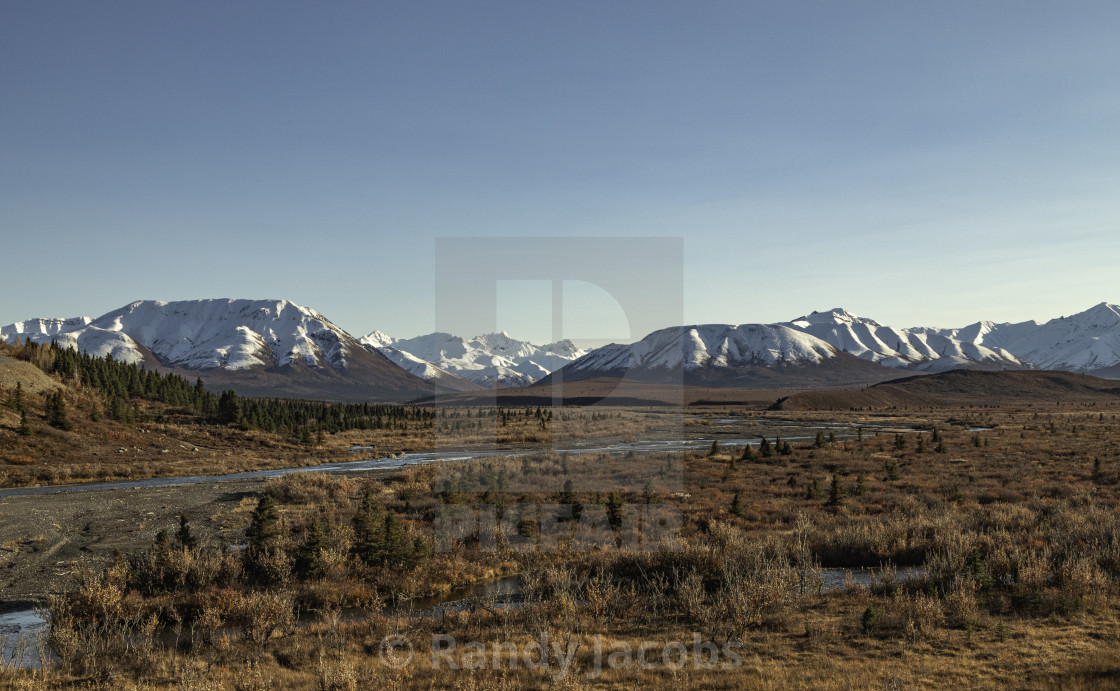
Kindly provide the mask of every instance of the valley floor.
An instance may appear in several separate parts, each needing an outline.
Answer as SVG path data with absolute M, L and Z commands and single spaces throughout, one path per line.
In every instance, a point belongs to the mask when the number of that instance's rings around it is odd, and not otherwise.
M 41 670 L 0 670 L 0 686 L 23 688 L 245 689 L 564 688 L 1095 688 L 1120 685 L 1120 406 L 1092 404 L 779 414 L 720 407 L 682 420 L 682 430 L 717 442 L 705 449 L 613 454 L 536 452 L 405 468 L 388 477 L 311 474 L 174 487 L 19 496 L 0 499 L 0 584 L 7 609 L 32 600 L 50 605 L 57 663 Z M 474 595 L 438 612 L 410 609 L 408 598 L 518 574 L 520 594 L 511 604 L 494 595 Z M 831 567 L 874 567 L 872 582 L 824 590 L 821 575 Z M 778 418 L 820 433 L 778 439 Z M 571 520 L 546 520 L 553 507 L 578 507 Z M 194 539 L 176 537 L 180 514 L 189 517 Z M 922 566 L 909 580 L 896 576 L 896 568 Z M 675 528 L 650 532 L 657 520 Z

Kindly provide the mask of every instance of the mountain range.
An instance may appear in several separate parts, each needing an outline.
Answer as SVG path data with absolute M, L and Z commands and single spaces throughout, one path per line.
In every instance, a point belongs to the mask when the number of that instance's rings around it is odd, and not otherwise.
M 1045 322 L 1002 323 L 982 322 L 958 329 L 888 327 L 838 308 L 810 314 L 785 323 L 728 325 L 712 324 L 672 327 L 654 332 L 634 343 L 610 345 L 591 351 L 542 383 L 622 376 L 645 380 L 679 376 L 684 383 L 711 386 L 765 386 L 777 384 L 791 386 L 845 386 L 897 378 L 897 369 L 936 373 L 954 369 L 1004 370 L 1009 369 L 1054 369 L 1106 377 L 1120 376 L 1120 306 L 1102 303 L 1082 313 Z
M 1085 311 L 1068 317 L 1064 316 L 1042 323 L 1034 321 L 999 324 L 983 321 L 961 329 L 943 330 L 938 332 L 947 337 L 1014 353 L 1021 361 L 1039 369 L 1069 371 L 1113 378 L 1120 377 L 1120 306 L 1103 302 Z
M 211 299 L 170 302 L 140 300 L 96 318 L 33 319 L 0 327 L 0 338 L 60 343 L 98 356 L 199 377 L 211 388 L 232 388 L 244 394 L 356 400 L 409 400 L 442 391 L 476 391 L 496 387 L 516 387 L 621 375 L 649 381 L 674 380 L 711 386 L 771 387 L 860 385 L 899 377 L 898 371 L 939 372 L 956 369 L 1049 369 L 1120 378 L 1120 306 L 1102 303 L 1082 313 L 1045 322 L 999 323 L 984 321 L 957 329 L 889 327 L 838 308 L 775 324 L 669 326 L 630 344 L 613 344 L 585 353 L 567 339 L 540 347 L 501 332 L 466 338 L 440 332 L 401 340 L 376 330 L 357 340 L 318 312 L 284 300 Z
M 55 341 L 62 347 L 72 347 L 98 357 L 110 356 L 123 362 L 200 378 L 213 390 L 230 388 L 247 395 L 276 396 L 354 400 L 403 400 L 432 394 L 435 385 L 402 369 L 375 350 L 371 351 L 317 312 L 284 300 L 249 300 L 213 299 L 170 302 L 147 300 L 135 302 L 96 318 L 35 319 L 0 327 L 0 338 L 44 343 Z M 464 381 L 460 390 L 474 386 Z
M 586 354 L 568 339 L 540 346 L 513 338 L 505 332 L 486 334 L 467 339 L 440 332 L 408 339 L 396 339 L 375 330 L 361 339 L 361 343 L 375 348 L 402 367 L 426 379 L 441 376 L 439 372 L 450 372 L 484 387 L 518 387 L 530 385 L 554 371 Z

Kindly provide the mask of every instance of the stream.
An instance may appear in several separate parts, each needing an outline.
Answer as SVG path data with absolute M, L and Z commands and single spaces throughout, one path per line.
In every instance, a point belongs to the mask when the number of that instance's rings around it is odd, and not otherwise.
M 158 487 L 276 477 L 292 473 L 319 472 L 352 472 L 392 470 L 418 464 L 461 461 L 497 456 L 526 455 L 537 453 L 604 453 L 612 455 L 704 451 L 715 441 L 722 446 L 758 446 L 761 437 L 798 443 L 813 440 L 820 431 L 831 433 L 838 439 L 854 439 L 861 433 L 867 437 L 883 433 L 911 432 L 915 430 L 885 425 L 853 425 L 818 422 L 797 423 L 743 418 L 706 418 L 682 417 L 687 421 L 702 420 L 705 424 L 683 428 L 675 427 L 676 436 L 663 430 L 648 435 L 654 438 L 637 441 L 596 439 L 556 446 L 540 444 L 490 448 L 417 452 L 302 467 L 283 468 L 216 475 L 169 477 L 69 485 L 0 489 L 0 497 L 50 493 Z M 511 577 L 452 591 L 440 596 L 414 599 L 388 608 L 387 613 L 412 614 L 423 617 L 440 617 L 443 613 L 476 607 L 481 601 L 488 601 L 497 606 L 518 607 L 523 601 L 518 577 Z M 0 614 L 0 668 L 38 668 L 42 663 L 40 650 L 51 656 L 45 649 L 46 621 L 35 609 L 22 609 Z M 872 569 L 827 568 L 821 570 L 823 591 L 828 592 L 843 589 L 849 581 L 866 587 L 875 583 Z M 899 582 L 922 574 L 922 567 L 899 567 L 896 578 Z M 350 450 L 353 454 L 369 453 L 373 448 L 357 445 Z
M 37 669 L 42 665 L 41 652 L 50 660 L 54 656 L 46 650 L 47 620 L 34 609 L 23 609 L 0 614 L 0 670 L 16 668 L 27 669 Z
M 860 429 L 866 435 L 915 431 L 892 426 L 815 423 L 794 423 L 744 418 L 683 418 L 687 420 L 704 420 L 712 426 L 739 427 L 717 435 L 708 426 L 693 428 L 694 437 L 682 436 L 664 439 L 649 439 L 637 441 L 589 440 L 556 446 L 542 444 L 487 448 L 416 452 L 316 465 L 240 472 L 227 474 L 153 478 L 78 484 L 11 488 L 0 490 L 0 497 L 50 493 L 160 487 L 252 479 L 267 479 L 294 473 L 319 472 L 357 472 L 394 470 L 413 465 L 441 462 L 463 461 L 496 456 L 527 455 L 537 453 L 577 454 L 582 453 L 605 453 L 613 455 L 699 451 L 708 448 L 714 441 L 723 446 L 758 446 L 761 436 L 771 439 L 778 437 L 795 443 L 813 440 L 818 431 L 829 431 L 838 439 L 852 439 L 858 436 Z M 350 451 L 355 454 L 372 451 L 373 447 L 354 445 Z M 748 437 L 741 428 L 746 426 L 751 428 Z M 679 426 L 674 431 L 681 434 Z M 655 430 L 650 436 L 658 436 Z

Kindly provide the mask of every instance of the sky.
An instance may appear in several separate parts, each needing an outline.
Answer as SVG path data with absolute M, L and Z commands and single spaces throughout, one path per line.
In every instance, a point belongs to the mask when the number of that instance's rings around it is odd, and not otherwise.
M 316 309 L 355 336 L 377 329 L 404 338 L 436 327 L 436 275 L 447 239 L 586 239 L 589 254 L 598 238 L 678 238 L 684 322 L 777 322 L 837 306 L 894 326 L 960 326 L 980 320 L 1047 320 L 1120 299 L 1120 4 L 1113 2 L 650 2 L 150 2 L 6 2 L 0 6 L 0 325 L 33 317 L 96 316 L 138 299 L 284 298 Z M 547 259 L 526 251 L 473 261 L 481 278 L 499 281 L 497 304 L 479 310 L 514 335 L 542 342 L 554 335 L 550 280 L 510 279 L 504 267 Z M 577 339 L 637 340 L 620 307 L 604 288 L 573 283 L 563 293 Z M 660 277 L 621 251 L 615 260 L 621 274 L 657 284 Z

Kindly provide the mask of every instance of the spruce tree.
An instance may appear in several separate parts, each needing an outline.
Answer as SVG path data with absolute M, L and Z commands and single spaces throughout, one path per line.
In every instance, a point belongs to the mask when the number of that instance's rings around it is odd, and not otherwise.
M 380 510 L 375 505 L 370 493 L 366 492 L 359 508 L 352 520 L 354 531 L 354 540 L 351 551 L 359 560 L 369 566 L 380 566 L 383 562 L 383 551 L 379 531 L 383 523 L 383 516 Z
M 16 412 L 23 412 L 26 410 L 25 405 L 25 395 L 23 390 L 21 381 L 17 381 L 16 387 L 9 396 L 9 407 Z
M 246 533 L 247 543 L 243 560 L 245 572 L 250 582 L 259 585 L 271 585 L 285 580 L 288 568 L 287 557 L 281 539 L 281 530 L 279 513 L 271 495 L 265 494 L 260 499 L 253 513 L 251 523 Z
M 242 407 L 241 402 L 235 392 L 231 390 L 226 390 L 221 395 L 218 405 L 218 416 L 219 422 L 226 424 L 233 423 L 239 423 L 242 415 Z
M 745 511 L 740 493 L 735 493 L 730 509 L 732 514 L 738 517 L 745 517 Z
M 18 429 L 18 434 L 21 436 L 28 437 L 34 435 L 34 430 L 29 423 L 26 410 L 20 410 L 20 421 Z
M 762 437 L 760 442 L 759 451 L 760 455 L 764 458 L 769 458 L 773 456 L 773 449 L 769 441 L 764 437 Z
M 806 490 L 806 499 L 821 499 L 825 497 L 825 493 L 821 487 L 820 482 L 818 478 L 813 478 Z
M 48 424 L 59 429 L 68 431 L 72 429 L 72 425 L 67 416 L 65 401 L 61 392 L 54 392 L 46 396 L 45 410 Z
M 623 510 L 625 503 L 620 493 L 616 491 L 610 493 L 606 506 L 608 522 L 612 528 L 616 530 L 621 529 L 623 520 Z
M 840 482 L 838 475 L 833 473 L 831 480 L 828 503 L 831 506 L 838 506 L 842 504 L 847 496 L 847 490 Z
M 412 543 L 404 528 L 394 512 L 387 512 L 384 517 L 380 536 L 384 565 L 400 569 L 411 569 L 411 547 Z
M 323 552 L 330 548 L 330 543 L 326 534 L 318 520 L 315 520 L 307 530 L 296 555 L 295 566 L 295 571 L 301 580 L 319 580 L 325 575 L 326 564 L 323 558 Z
M 155 538 L 155 549 L 157 553 L 164 553 L 169 551 L 170 547 L 170 537 L 168 531 L 165 529 L 161 529 L 157 534 Z
M 177 538 L 180 544 L 184 549 L 191 550 L 197 547 L 198 543 L 197 539 L 193 534 L 186 515 L 181 513 L 179 521 L 179 528 L 177 534 Z
M 557 494 L 557 500 L 560 505 L 566 505 L 571 507 L 571 520 L 578 522 L 582 514 L 583 505 L 577 498 L 573 490 L 573 483 L 571 479 L 567 479 L 564 483 L 562 491 Z

